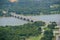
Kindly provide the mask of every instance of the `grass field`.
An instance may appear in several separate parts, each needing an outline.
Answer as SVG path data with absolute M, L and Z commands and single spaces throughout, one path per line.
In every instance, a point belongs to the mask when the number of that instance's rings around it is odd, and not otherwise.
M 41 35 L 33 37 L 30 37 L 25 40 L 40 40 L 43 35 L 41 33 Z

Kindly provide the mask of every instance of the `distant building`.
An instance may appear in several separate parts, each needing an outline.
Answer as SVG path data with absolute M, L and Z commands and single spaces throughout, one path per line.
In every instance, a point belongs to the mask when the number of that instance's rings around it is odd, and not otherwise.
M 54 40 L 60 40 L 60 26 L 56 26 L 56 27 L 53 33 L 54 33 Z

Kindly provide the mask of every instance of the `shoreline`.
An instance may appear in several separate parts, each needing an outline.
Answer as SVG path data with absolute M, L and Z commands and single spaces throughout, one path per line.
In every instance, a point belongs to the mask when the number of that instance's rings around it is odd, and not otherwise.
M 37 16 L 48 15 L 60 15 L 60 14 L 47 14 L 35 15 L 27 15 L 19 14 L 17 15 L 29 16 Z

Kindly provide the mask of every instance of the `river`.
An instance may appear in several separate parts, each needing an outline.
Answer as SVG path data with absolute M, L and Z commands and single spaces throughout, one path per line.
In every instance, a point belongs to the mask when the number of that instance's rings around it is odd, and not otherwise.
M 28 23 L 28 21 L 26 21 L 12 17 L 0 17 L 0 26 L 4 26 L 8 25 L 13 26 L 22 25 Z M 40 21 L 51 22 L 49 21 L 53 22 L 53 21 L 57 22 L 58 25 L 60 25 L 60 14 L 56 14 L 52 15 L 45 15 L 33 16 L 27 16 L 28 18 L 31 17 L 30 18 L 35 20 L 36 21 Z

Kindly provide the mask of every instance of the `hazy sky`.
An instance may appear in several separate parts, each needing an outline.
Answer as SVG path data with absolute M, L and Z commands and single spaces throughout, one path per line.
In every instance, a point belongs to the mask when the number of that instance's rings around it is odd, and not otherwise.
M 11 2 L 17 2 L 19 0 L 8 0 Z

